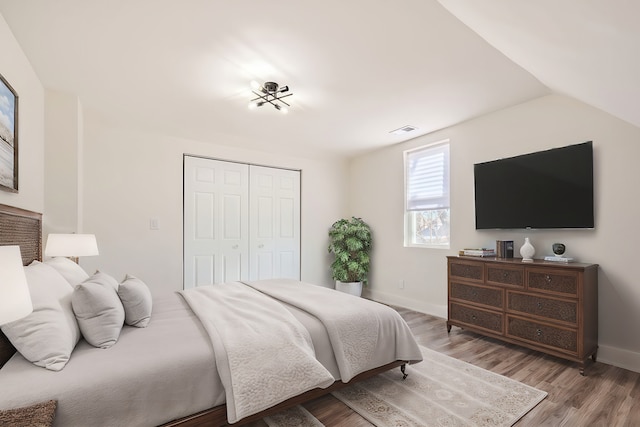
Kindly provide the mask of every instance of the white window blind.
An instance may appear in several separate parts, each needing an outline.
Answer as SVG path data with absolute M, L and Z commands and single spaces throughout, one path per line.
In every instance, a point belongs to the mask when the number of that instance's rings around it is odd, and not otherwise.
M 405 179 L 406 185 L 406 211 L 420 211 L 436 209 L 449 209 L 449 143 L 433 146 L 406 152 L 405 165 L 406 175 Z

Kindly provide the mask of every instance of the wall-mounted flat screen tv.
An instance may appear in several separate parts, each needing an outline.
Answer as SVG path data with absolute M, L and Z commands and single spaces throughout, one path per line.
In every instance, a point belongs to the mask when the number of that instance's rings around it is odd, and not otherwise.
M 476 229 L 585 229 L 594 228 L 593 155 L 592 141 L 518 156 L 474 164 Z

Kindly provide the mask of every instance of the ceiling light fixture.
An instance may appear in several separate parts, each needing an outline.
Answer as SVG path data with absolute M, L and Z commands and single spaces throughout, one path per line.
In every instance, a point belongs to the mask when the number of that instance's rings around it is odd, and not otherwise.
M 251 100 L 249 104 L 249 109 L 254 109 L 268 103 L 274 106 L 274 108 L 285 114 L 287 113 L 290 105 L 281 99 L 293 95 L 292 93 L 286 93 L 290 91 L 288 86 L 279 86 L 278 83 L 272 82 L 265 82 L 263 86 L 253 80 L 251 83 L 252 91 L 257 97 Z

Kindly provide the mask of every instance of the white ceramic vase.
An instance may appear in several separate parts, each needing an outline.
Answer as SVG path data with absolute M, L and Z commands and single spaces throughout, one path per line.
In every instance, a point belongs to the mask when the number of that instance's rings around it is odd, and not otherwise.
M 520 254 L 522 257 L 522 261 L 524 262 L 528 262 L 533 261 L 533 257 L 535 253 L 535 249 L 534 247 L 530 242 L 528 237 L 525 237 L 525 242 L 520 249 Z

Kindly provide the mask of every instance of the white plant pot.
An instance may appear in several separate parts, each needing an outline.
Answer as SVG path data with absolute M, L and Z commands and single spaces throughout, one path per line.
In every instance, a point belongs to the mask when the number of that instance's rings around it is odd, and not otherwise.
M 357 296 L 361 296 L 363 282 L 346 282 L 336 281 L 336 290 L 353 295 Z

